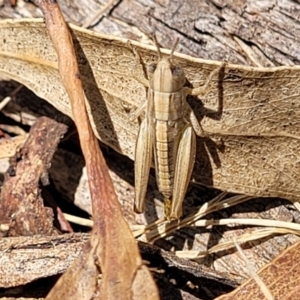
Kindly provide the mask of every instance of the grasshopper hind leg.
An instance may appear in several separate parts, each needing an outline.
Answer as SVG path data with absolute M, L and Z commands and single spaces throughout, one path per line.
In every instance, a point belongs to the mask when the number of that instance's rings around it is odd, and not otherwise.
M 194 130 L 190 124 L 184 129 L 179 143 L 175 167 L 174 179 L 174 183 L 172 197 L 171 202 L 169 199 L 170 205 L 167 200 L 167 206 L 165 206 L 165 211 L 169 214 L 166 214 L 166 218 L 170 220 L 179 219 L 182 214 L 182 206 L 183 202 L 193 169 L 194 164 L 195 160 L 196 146 L 196 136 Z

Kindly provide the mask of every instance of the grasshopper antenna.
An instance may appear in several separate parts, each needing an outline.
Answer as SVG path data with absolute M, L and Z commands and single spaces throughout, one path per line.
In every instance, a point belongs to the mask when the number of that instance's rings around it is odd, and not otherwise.
M 179 38 L 176 38 L 176 39 L 172 47 L 170 55 L 170 60 L 173 61 L 173 54 L 179 42 Z
M 163 58 L 162 57 L 160 49 L 160 47 L 156 38 L 155 34 L 153 34 L 152 37 L 155 44 L 157 48 L 158 56 L 159 59 Z

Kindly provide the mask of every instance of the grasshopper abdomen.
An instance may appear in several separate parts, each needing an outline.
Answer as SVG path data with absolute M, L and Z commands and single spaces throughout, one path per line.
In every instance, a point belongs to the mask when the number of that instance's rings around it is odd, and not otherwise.
M 178 147 L 178 142 L 181 132 L 185 125 L 183 120 L 185 108 L 183 102 L 183 96 L 181 90 L 174 93 L 167 93 L 155 92 L 150 87 L 148 101 L 153 101 L 154 130 L 153 138 L 155 167 L 156 173 L 156 179 L 159 190 L 163 195 L 165 199 L 171 199 L 174 181 L 175 163 Z

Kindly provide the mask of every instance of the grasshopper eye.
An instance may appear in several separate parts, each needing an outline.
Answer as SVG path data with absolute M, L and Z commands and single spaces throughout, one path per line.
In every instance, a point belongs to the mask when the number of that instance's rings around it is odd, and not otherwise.
M 183 69 L 179 66 L 173 66 L 172 69 L 172 75 L 175 77 L 180 77 L 184 75 L 184 73 Z
M 156 69 L 157 65 L 156 63 L 153 63 L 149 65 L 148 68 L 148 72 L 153 74 Z

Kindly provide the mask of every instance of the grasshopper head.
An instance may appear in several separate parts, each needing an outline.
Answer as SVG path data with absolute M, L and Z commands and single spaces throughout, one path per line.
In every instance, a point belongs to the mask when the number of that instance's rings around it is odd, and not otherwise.
M 173 64 L 173 53 L 178 43 L 177 39 L 172 49 L 169 58 L 162 58 L 159 46 L 157 43 L 156 38 L 155 40 L 158 52 L 158 59 L 157 63 L 151 64 L 148 68 L 148 73 L 150 85 L 150 88 L 156 91 L 168 93 L 176 92 L 182 88 L 186 81 L 184 72 L 182 67 L 178 65 Z

